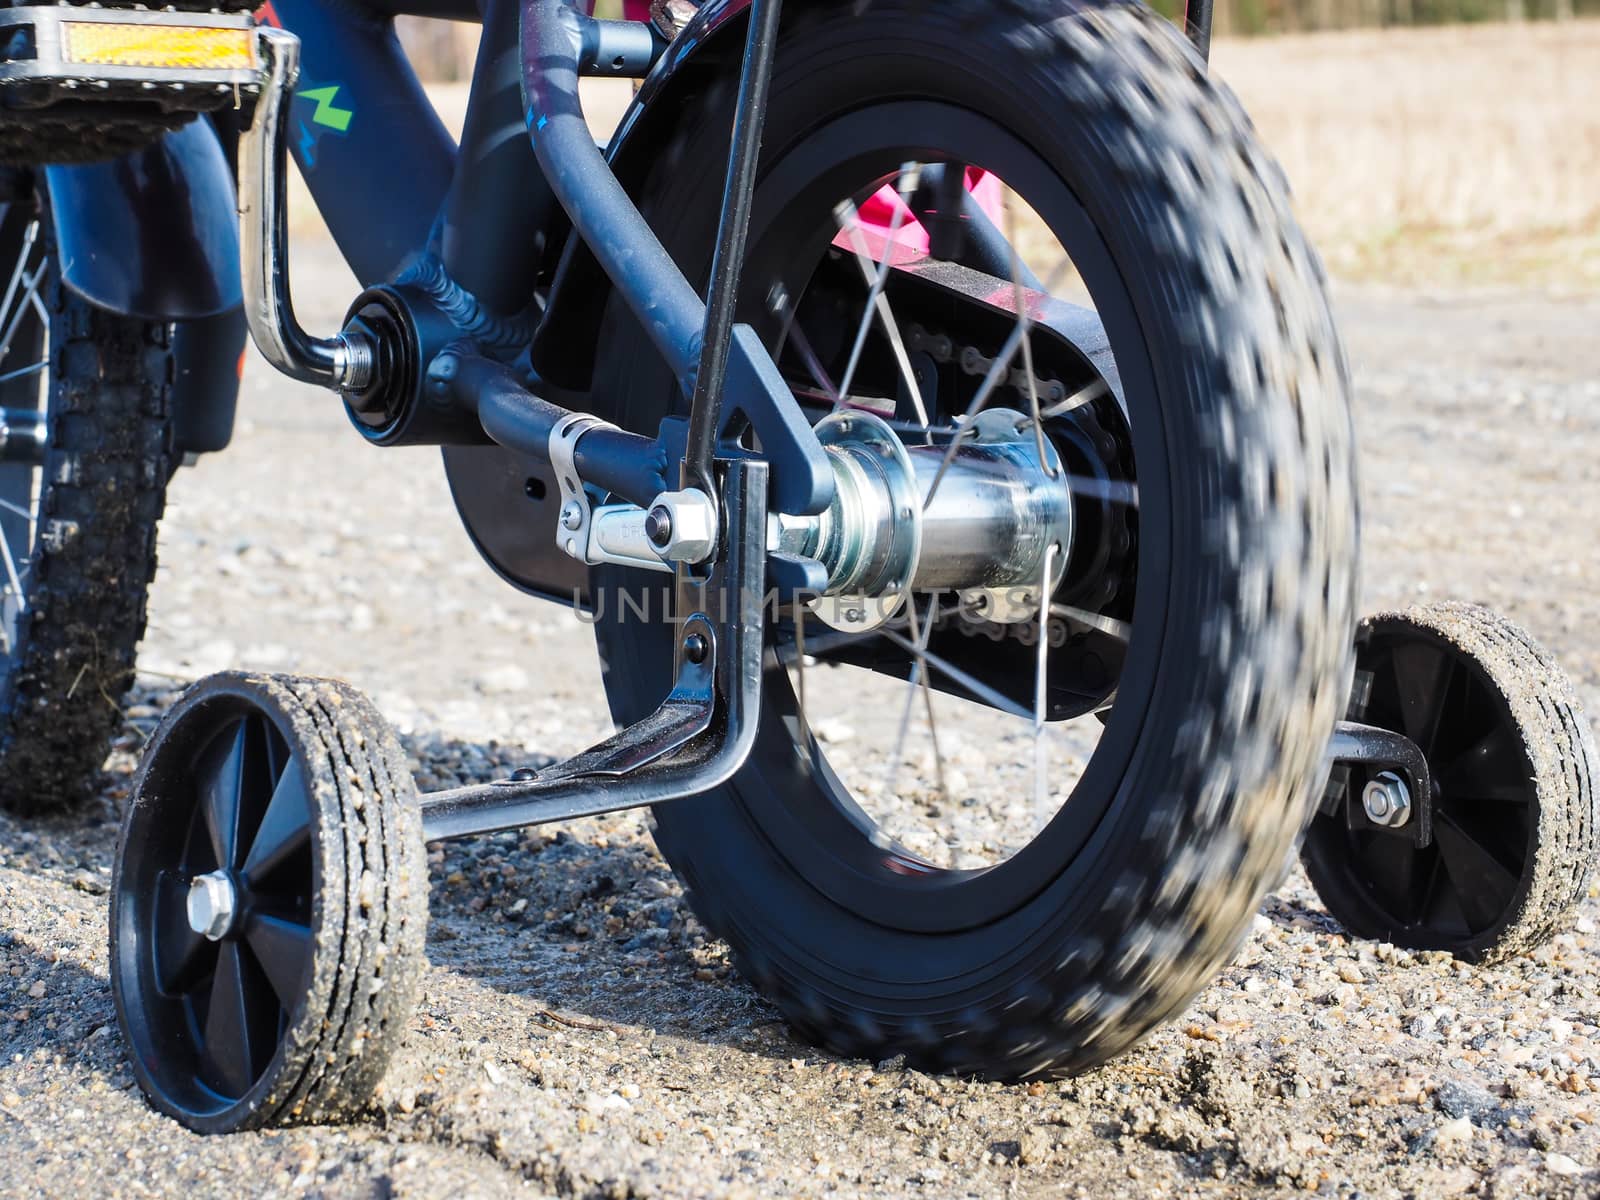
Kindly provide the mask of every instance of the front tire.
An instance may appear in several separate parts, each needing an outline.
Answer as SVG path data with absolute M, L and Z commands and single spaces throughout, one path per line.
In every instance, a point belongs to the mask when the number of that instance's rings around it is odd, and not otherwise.
M 6 408 L 41 411 L 47 440 L 37 462 L 15 461 L 0 464 L 0 528 L 4 566 L 0 582 L 0 807 L 24 816 L 60 810 L 89 795 L 121 718 L 120 703 L 133 680 L 136 649 L 146 626 L 146 598 L 156 565 L 156 538 L 172 467 L 171 399 L 173 372 L 171 325 L 111 314 L 96 308 L 61 284 L 47 202 L 25 172 L 12 173 L 13 198 L 0 217 L 0 287 L 12 281 L 5 320 L 19 317 L 0 367 L 0 394 Z

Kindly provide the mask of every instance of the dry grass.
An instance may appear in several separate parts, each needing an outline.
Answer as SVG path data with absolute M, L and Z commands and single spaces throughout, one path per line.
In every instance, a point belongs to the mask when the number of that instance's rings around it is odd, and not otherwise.
M 1240 96 L 1295 186 L 1300 213 L 1336 274 L 1399 284 L 1505 283 L 1600 291 L 1600 20 L 1552 24 L 1334 33 L 1218 42 L 1214 69 Z
M 1600 19 L 1554 24 L 1349 32 L 1221 40 L 1214 51 L 1215 72 L 1237 91 L 1294 184 L 1298 209 L 1335 275 L 1402 285 L 1510 284 L 1600 292 Z M 597 83 L 586 101 L 601 136 L 630 98 L 627 84 Z M 446 124 L 456 130 L 465 111 L 466 84 L 429 85 Z M 293 199 L 296 232 L 321 230 L 303 189 Z

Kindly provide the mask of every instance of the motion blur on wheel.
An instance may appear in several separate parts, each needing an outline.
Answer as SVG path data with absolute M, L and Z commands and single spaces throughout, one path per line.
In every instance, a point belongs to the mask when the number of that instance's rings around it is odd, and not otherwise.
M 482 21 L 483 43 L 459 151 L 440 126 L 392 38 L 342 0 L 276 0 L 240 43 L 238 19 L 168 14 L 79 31 L 65 9 L 34 25 L 43 76 L 13 53 L 12 78 L 54 104 L 89 86 L 149 105 L 200 86 L 150 75 L 192 52 L 207 70 L 242 70 L 238 273 L 216 271 L 218 189 L 198 185 L 225 155 L 219 119 L 161 139 L 162 172 L 112 169 L 115 180 L 177 179 L 196 263 L 181 287 L 147 258 L 126 278 L 96 274 L 99 255 L 62 255 L 63 291 L 130 321 L 213 320 L 237 295 L 263 357 L 289 377 L 334 392 L 358 438 L 376 447 L 439 446 L 459 515 L 488 564 L 522 592 L 585 609 L 595 623 L 616 734 L 565 762 L 417 799 L 392 732 L 364 698 L 329 681 L 229 673 L 196 683 L 149 741 L 124 822 L 111 923 L 111 979 L 134 1072 L 154 1105 L 197 1131 L 222 1132 L 360 1112 L 399 1043 L 422 962 L 422 843 L 644 807 L 697 912 L 799 1034 L 840 1053 L 1011 1080 L 1102 1064 L 1185 1006 L 1226 960 L 1299 843 L 1331 910 L 1354 932 L 1490 958 L 1555 929 L 1593 858 L 1592 745 L 1564 695 L 1554 714 L 1512 694 L 1508 664 L 1540 653 L 1484 618 L 1356 624 L 1357 520 L 1347 375 L 1319 264 L 1292 216 L 1285 183 L 1230 94 L 1207 77 L 1203 16 L 1180 30 L 1142 6 L 1061 0 L 656 3 L 648 21 L 598 21 L 563 0 L 429 0 L 428 13 Z M 292 153 L 362 289 L 335 334 L 301 328 L 290 297 L 285 173 Z M 23 547 L 99 542 L 64 519 L 47 456 L 43 481 L 6 504 Z M 639 78 L 634 105 L 603 150 L 583 118 L 579 77 Z M 82 389 L 15 422 L 51 448 L 92 430 Z M 92 190 L 48 174 L 58 244 L 91 244 Z M 48 554 L 7 560 L 18 611 Z M 55 343 L 16 371 L 78 369 Z M 173 452 L 217 443 L 185 440 L 185 406 L 174 404 Z M 22 251 L 14 287 L 45 278 Z M 179 296 L 152 315 L 135 296 Z

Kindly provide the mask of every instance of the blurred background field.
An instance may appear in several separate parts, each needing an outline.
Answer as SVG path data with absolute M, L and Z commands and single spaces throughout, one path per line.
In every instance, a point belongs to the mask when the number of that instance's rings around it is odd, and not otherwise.
M 1238 93 L 1293 183 L 1301 216 L 1337 276 L 1406 285 L 1513 284 L 1588 291 L 1600 290 L 1600 20 L 1374 30 L 1218 40 L 1213 67 Z
M 1219 6 L 1219 27 L 1318 31 L 1218 37 L 1213 50 L 1214 72 L 1237 92 L 1294 185 L 1301 216 L 1336 277 L 1406 287 L 1514 286 L 1565 292 L 1600 292 L 1600 15 L 1599 0 L 1241 0 Z M 477 28 L 420 20 L 403 23 L 402 36 L 451 128 L 460 127 Z M 602 83 L 591 90 L 590 115 L 602 134 L 629 100 L 628 84 Z M 1481 22 L 1485 16 L 1557 16 L 1576 9 L 1577 19 Z M 1479 24 L 1421 25 L 1464 17 Z M 1339 28 L 1396 21 L 1383 28 Z

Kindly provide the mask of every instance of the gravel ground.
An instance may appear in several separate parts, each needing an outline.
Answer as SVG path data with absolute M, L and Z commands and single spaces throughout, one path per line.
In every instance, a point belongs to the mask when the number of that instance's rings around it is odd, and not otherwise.
M 325 396 L 279 382 L 257 361 L 248 372 L 236 448 L 183 473 L 174 485 L 140 686 L 99 801 L 75 817 L 25 824 L 0 816 L 0 1194 L 561 1195 L 915 1194 L 1138 1195 L 1584 1196 L 1600 1192 L 1599 908 L 1592 892 L 1569 931 L 1538 953 L 1489 970 L 1346 939 L 1296 871 L 1266 904 L 1238 958 L 1183 1016 L 1111 1066 L 1071 1082 L 1009 1087 L 925 1076 L 895 1064 L 839 1061 L 795 1041 L 688 913 L 639 816 L 626 816 L 433 848 L 429 975 L 405 1045 L 371 1114 L 353 1125 L 201 1140 L 145 1107 L 120 1048 L 106 976 L 105 913 L 116 817 L 142 738 L 185 679 L 234 665 L 337 675 L 370 692 L 401 729 L 426 790 L 578 750 L 607 729 L 595 652 L 578 619 L 512 594 L 481 565 L 455 522 L 432 454 L 362 449 Z M 1340 296 L 1361 394 L 1369 608 L 1430 596 L 1487 602 L 1524 622 L 1569 666 L 1592 713 L 1600 704 L 1600 568 L 1587 515 L 1600 509 L 1600 387 L 1592 373 L 1599 304 L 1508 295 L 1438 296 L 1361 291 Z M 324 245 L 304 245 L 307 321 L 331 324 L 350 289 Z M 995 768 L 977 750 L 967 775 Z

